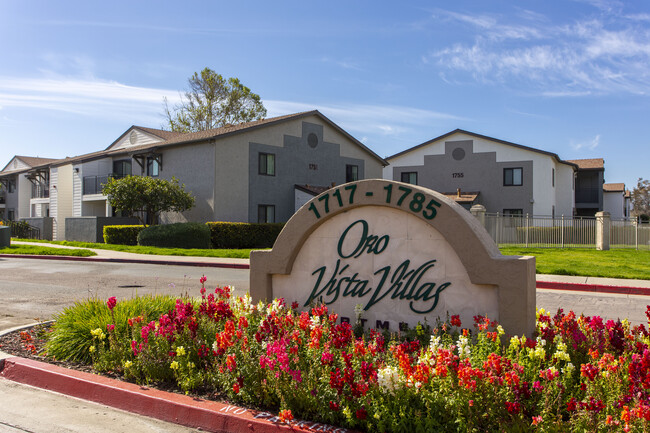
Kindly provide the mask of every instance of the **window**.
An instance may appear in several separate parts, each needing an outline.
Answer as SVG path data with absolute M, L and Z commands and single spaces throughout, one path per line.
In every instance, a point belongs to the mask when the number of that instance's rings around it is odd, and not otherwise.
M 555 169 L 552 169 L 552 186 L 555 187 Z
M 504 186 L 521 186 L 522 184 L 523 172 L 523 168 L 504 168 Z
M 401 173 L 401 181 L 405 183 L 414 184 L 412 185 L 417 185 L 417 172 L 405 172 Z
M 118 179 L 132 174 L 132 169 L 131 160 L 122 160 L 118 161 L 113 161 L 113 176 Z
M 346 165 L 346 182 L 353 182 L 359 180 L 358 171 L 358 166 L 356 165 Z
M 519 217 L 523 216 L 523 210 L 521 209 L 505 209 L 504 208 L 503 213 L 504 216 Z
M 271 176 L 275 176 L 275 155 L 266 153 L 259 153 L 259 174 L 264 175 Z
M 9 180 L 7 189 L 8 193 L 14 193 L 16 189 L 16 180 L 14 179 L 10 179 L 12 180 Z
M 275 223 L 275 205 L 258 205 L 258 223 Z
M 8 209 L 7 214 L 7 219 L 10 221 L 14 221 L 15 219 L 15 210 L 13 209 Z
M 159 164 L 158 160 L 153 157 L 147 157 L 146 164 L 147 167 L 146 172 L 147 176 L 154 177 L 158 177 L 159 175 Z

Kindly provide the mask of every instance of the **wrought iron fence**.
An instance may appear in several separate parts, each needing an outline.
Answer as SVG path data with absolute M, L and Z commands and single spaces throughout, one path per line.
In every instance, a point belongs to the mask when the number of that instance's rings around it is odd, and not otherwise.
M 11 237 L 19 238 L 34 239 L 41 239 L 40 233 L 40 229 L 36 227 L 31 226 L 26 221 L 20 221 L 2 220 L 3 225 L 11 227 Z
M 550 248 L 596 248 L 597 222 L 595 217 L 551 217 L 524 215 L 504 215 L 498 214 L 485 214 L 485 227 L 492 238 L 499 246 L 516 246 Z M 611 220 L 608 227 L 610 248 L 625 248 L 650 249 L 650 224 L 637 222 L 636 220 Z

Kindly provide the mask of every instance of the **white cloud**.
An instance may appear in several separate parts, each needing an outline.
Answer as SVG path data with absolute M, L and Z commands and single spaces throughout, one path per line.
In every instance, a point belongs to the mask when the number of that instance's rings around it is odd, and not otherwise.
M 422 59 L 424 63 L 438 65 L 440 76 L 447 76 L 446 70 L 455 71 L 456 81 L 477 81 L 487 83 L 502 83 L 514 88 L 523 83 L 529 88 L 532 84 L 538 94 L 558 96 L 569 96 L 618 93 L 650 94 L 650 70 L 646 67 L 650 62 L 650 29 L 642 20 L 650 16 L 639 15 L 633 20 L 621 15 L 613 15 L 605 19 L 587 19 L 564 25 L 550 26 L 538 19 L 531 22 L 529 26 L 515 25 L 487 19 L 484 15 L 470 16 L 448 12 L 448 16 L 454 19 L 475 24 L 477 30 L 473 37 L 473 42 L 453 43 L 445 48 L 434 51 Z M 615 3 L 597 2 L 602 7 L 612 7 Z
M 600 142 L 600 133 L 590 140 L 577 142 L 573 141 L 570 142 L 570 146 L 576 151 L 581 150 L 594 150 L 599 146 Z
M 12 107 L 21 108 L 30 108 L 71 113 L 87 116 L 93 116 L 132 122 L 136 119 L 140 121 L 154 121 L 160 123 L 161 117 L 163 96 L 167 96 L 171 104 L 177 101 L 179 97 L 178 92 L 162 89 L 155 89 L 124 85 L 118 82 L 83 78 L 30 78 L 0 77 L 0 104 L 7 109 Z

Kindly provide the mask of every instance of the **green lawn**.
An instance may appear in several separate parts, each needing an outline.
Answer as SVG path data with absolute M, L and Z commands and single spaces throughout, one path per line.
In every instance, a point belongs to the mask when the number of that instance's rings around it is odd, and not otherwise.
M 192 249 L 170 248 L 162 248 L 142 246 L 132 246 L 97 243 L 78 242 L 68 241 L 52 241 L 24 239 L 14 239 L 18 241 L 48 243 L 82 248 L 101 249 L 133 253 L 155 255 L 186 256 L 211 257 L 232 258 L 243 258 L 248 259 L 251 249 Z
M 536 257 L 536 265 L 537 273 L 543 274 L 587 276 L 632 279 L 643 279 L 650 280 L 650 251 L 640 251 L 629 249 L 617 249 L 606 251 L 598 251 L 594 249 L 570 249 L 548 248 L 502 247 L 501 252 L 505 255 L 531 255 Z
M 0 254 L 25 255 L 54 255 L 65 256 L 84 257 L 95 256 L 96 253 L 87 249 L 69 249 L 49 247 L 30 245 L 13 245 L 4 248 L 0 248 Z

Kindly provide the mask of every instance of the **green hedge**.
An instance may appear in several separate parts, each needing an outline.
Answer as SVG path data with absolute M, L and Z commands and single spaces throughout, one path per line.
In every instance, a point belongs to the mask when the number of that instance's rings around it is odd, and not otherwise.
M 213 248 L 271 248 L 285 224 L 281 223 L 245 223 L 223 222 L 210 222 L 206 223 L 210 230 Z
M 137 245 L 138 234 L 144 229 L 144 225 L 109 225 L 103 227 L 103 236 L 105 244 L 132 245 Z
M 210 230 L 206 224 L 189 222 L 187 223 L 178 223 L 163 225 L 150 226 L 141 231 L 138 235 L 137 239 L 138 245 L 168 248 L 194 248 L 207 249 L 211 248 L 211 235 Z

